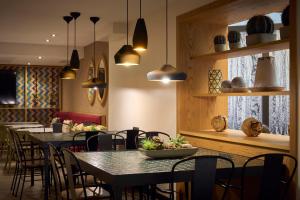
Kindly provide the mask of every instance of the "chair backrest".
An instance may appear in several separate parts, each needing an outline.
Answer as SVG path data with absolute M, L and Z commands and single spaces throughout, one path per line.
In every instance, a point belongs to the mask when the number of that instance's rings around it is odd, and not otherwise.
M 116 133 L 118 135 L 120 135 L 125 134 L 126 136 L 126 149 L 130 150 L 131 149 L 137 149 L 136 140 L 136 136 L 142 133 L 145 133 L 145 131 L 137 129 L 126 129 L 128 130 L 123 130 Z
M 78 160 L 75 156 L 72 151 L 69 150 L 64 148 L 62 151 L 65 159 L 65 164 L 67 172 L 68 182 L 68 187 L 72 198 L 70 199 L 75 200 L 76 200 L 80 198 L 81 197 L 78 197 L 75 191 L 75 186 L 73 172 L 75 168 L 76 170 L 76 174 L 80 176 L 77 177 L 79 178 L 79 182 L 80 183 L 76 184 L 76 188 L 80 188 L 78 186 L 80 185 L 81 189 L 82 188 L 84 196 L 84 199 L 88 199 L 87 198 L 86 184 L 82 168 L 81 167 Z
M 177 173 L 181 170 L 192 170 L 191 189 L 191 200 L 200 200 L 198 199 L 211 200 L 213 197 L 213 193 L 215 185 L 216 179 L 217 164 L 222 164 L 222 166 L 226 166 L 228 170 L 225 183 L 222 184 L 229 187 L 234 170 L 234 164 L 232 160 L 226 157 L 214 155 L 208 155 L 206 156 L 196 156 L 184 159 L 174 164 L 172 168 L 171 174 L 171 183 L 174 183 L 174 180 L 176 180 Z M 171 197 L 172 200 L 174 199 L 174 184 L 171 184 L 171 188 L 172 192 Z M 228 187 L 224 187 L 225 189 L 222 196 L 222 199 L 225 199 L 227 192 Z
M 264 154 L 253 157 L 247 160 L 244 165 L 242 170 L 241 185 L 241 199 L 243 199 L 246 188 L 245 187 L 247 172 L 252 162 L 259 160 L 263 160 L 263 166 L 262 173 L 259 177 L 260 184 L 259 193 L 258 195 L 260 200 L 282 200 L 286 198 L 287 192 L 296 170 L 297 166 L 297 160 L 292 156 L 288 154 L 274 153 Z M 285 162 L 289 164 L 291 170 L 289 171 L 285 164 Z
M 77 133 L 73 135 L 73 143 L 71 149 L 74 151 L 86 151 L 87 149 L 86 150 L 86 145 L 82 145 L 82 143 L 78 147 L 78 145 L 76 141 L 80 136 L 81 140 L 82 140 L 83 137 L 85 141 L 84 143 L 86 144 L 86 141 L 91 137 L 95 135 L 97 135 L 101 133 L 102 134 L 106 134 L 106 132 L 100 131 L 90 131 L 86 132 L 82 131 L 84 132 L 77 132 Z
M 122 135 L 112 134 L 106 134 L 100 133 L 97 135 L 92 136 L 87 139 L 87 151 L 102 151 L 119 150 L 121 147 L 122 145 L 125 149 L 125 145 L 126 143 L 124 138 Z
M 21 163 L 26 166 L 27 163 L 25 162 L 27 161 L 24 149 L 23 150 L 23 145 L 20 138 L 16 132 L 15 130 L 11 129 L 9 129 L 9 132 L 13 141 L 13 143 L 17 159 L 18 162 Z
M 170 140 L 171 138 L 169 134 L 163 132 L 157 131 L 151 131 L 147 132 L 139 133 L 135 138 L 135 144 L 137 148 L 140 146 L 140 142 L 142 139 L 151 138 L 156 137 L 154 136 L 159 136 L 160 138 Z
M 67 188 L 68 188 L 67 176 L 66 172 L 64 168 L 64 161 L 63 154 L 57 150 L 55 146 L 51 144 L 49 144 L 49 156 L 52 169 L 53 173 L 54 180 L 57 197 L 59 200 L 62 199 L 61 193 L 63 189 L 63 186 L 65 186 L 67 195 L 67 199 L 69 199 L 69 192 Z

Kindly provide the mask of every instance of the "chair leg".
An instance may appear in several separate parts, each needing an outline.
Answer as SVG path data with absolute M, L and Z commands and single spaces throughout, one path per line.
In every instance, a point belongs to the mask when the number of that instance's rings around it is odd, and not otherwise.
M 16 188 L 18 180 L 20 176 L 20 171 L 19 164 L 17 164 L 16 167 L 16 174 L 15 179 L 13 185 L 12 194 L 15 195 Z
M 20 200 L 22 199 L 23 191 L 26 177 L 26 168 L 24 171 L 23 181 L 21 189 Z
M 14 174 L 11 186 L 10 191 L 12 191 L 14 187 L 17 175 L 18 165 L 18 163 L 16 163 Z
M 22 177 L 23 171 L 22 166 L 20 170 L 19 173 L 20 171 L 18 182 L 16 186 L 17 186 L 16 189 L 14 196 L 18 196 L 17 195 L 19 188 L 20 182 Z

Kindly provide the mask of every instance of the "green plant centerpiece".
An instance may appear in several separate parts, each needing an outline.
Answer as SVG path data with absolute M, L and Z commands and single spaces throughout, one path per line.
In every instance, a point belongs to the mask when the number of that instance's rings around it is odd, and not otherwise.
M 141 153 L 149 157 L 154 158 L 172 158 L 188 156 L 193 154 L 197 152 L 198 148 L 194 147 L 186 141 L 184 137 L 179 135 L 174 138 L 169 139 L 171 140 L 165 141 L 157 136 L 150 138 L 143 139 L 141 142 L 141 148 L 139 149 Z

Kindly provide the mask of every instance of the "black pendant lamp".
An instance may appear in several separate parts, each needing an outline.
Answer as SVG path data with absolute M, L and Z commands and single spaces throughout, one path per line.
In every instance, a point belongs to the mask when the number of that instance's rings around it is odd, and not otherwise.
M 90 17 L 91 22 L 95 23 L 94 24 L 94 34 L 93 57 L 94 76 L 94 77 L 90 79 L 89 80 L 82 83 L 82 87 L 85 88 L 92 88 L 96 89 L 101 88 L 106 88 L 107 84 L 96 75 L 95 76 L 96 68 L 95 58 L 96 44 L 96 39 L 95 26 L 98 21 L 99 21 L 99 17 Z
M 176 81 L 182 81 L 186 80 L 187 76 L 186 73 L 178 71 L 177 70 L 175 67 L 169 64 L 168 63 L 168 0 L 166 0 L 166 64 L 164 64 L 161 68 L 147 73 L 147 79 L 150 81 L 160 81 L 164 83 L 168 83 L 171 81 L 175 82 Z
M 136 24 L 133 37 L 133 49 L 139 52 L 142 52 L 147 50 L 148 40 L 147 28 L 146 27 L 145 21 L 142 17 L 141 11 L 142 9 L 142 0 L 140 0 L 140 16 L 136 23 Z
M 116 53 L 114 57 L 116 65 L 129 66 L 139 65 L 140 63 L 140 56 L 133 48 L 133 46 L 129 45 L 128 42 L 129 33 L 128 32 L 128 22 L 129 24 L 128 15 L 128 0 L 127 1 L 127 44 L 122 46 L 117 53 Z
M 77 18 L 81 15 L 80 14 L 79 12 L 72 12 L 69 14 L 73 17 L 74 21 L 74 48 L 72 52 L 70 63 L 71 68 L 74 70 L 79 70 L 80 67 L 80 63 L 79 56 L 78 52 L 76 48 L 76 22 Z
M 76 77 L 76 72 L 70 67 L 68 58 L 69 56 L 69 24 L 70 22 L 73 18 L 70 16 L 64 16 L 63 18 L 64 20 L 67 24 L 67 61 L 66 65 L 62 70 L 60 74 L 60 78 L 63 79 L 75 79 Z

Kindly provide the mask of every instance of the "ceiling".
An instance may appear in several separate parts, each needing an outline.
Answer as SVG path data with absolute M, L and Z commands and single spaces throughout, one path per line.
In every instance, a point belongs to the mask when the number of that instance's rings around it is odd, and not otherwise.
M 55 52 L 54 48 L 58 48 L 57 52 L 63 52 L 62 48 L 66 45 L 66 24 L 61 17 L 68 15 L 72 11 L 79 11 L 82 15 L 78 18 L 77 29 L 77 46 L 79 46 L 79 50 L 93 41 L 93 26 L 89 19 L 90 16 L 99 16 L 100 20 L 96 27 L 96 40 L 101 41 L 108 40 L 109 35 L 113 32 L 113 23 L 125 22 L 126 16 L 126 1 L 124 0 L 31 0 L 21 1 L 23 0 L 0 0 L 0 14 L 1 12 L 0 25 L 1 29 L 0 36 L 0 63 L 5 64 L 25 64 L 30 61 L 31 64 L 62 65 L 65 54 L 63 53 L 59 59 L 56 54 L 51 58 L 47 55 L 41 60 L 37 60 L 38 54 L 30 53 L 32 45 L 36 51 L 40 44 L 41 53 L 47 52 L 46 48 L 53 48 L 50 50 Z M 150 16 L 164 8 L 165 4 L 165 0 L 142 0 L 142 8 L 143 16 Z M 135 21 L 139 15 L 139 0 L 129 0 L 129 21 Z M 187 1 L 195 3 L 203 2 L 204 0 L 173 0 L 169 0 L 170 8 L 174 3 L 185 4 Z M 70 28 L 70 40 L 71 48 L 73 45 L 73 24 L 71 21 Z M 51 41 L 49 43 L 45 42 L 47 38 Z M 50 37 L 54 33 L 56 37 Z M 18 49 L 25 49 L 22 52 Z M 8 46 L 15 48 L 6 48 Z M 15 51 L 19 52 L 17 55 Z
M 77 27 L 78 33 L 78 46 L 84 46 L 92 42 L 93 27 L 89 19 L 90 16 L 98 16 L 101 18 L 97 25 L 96 31 L 97 35 L 97 40 L 105 40 L 109 31 L 111 31 L 111 23 L 125 21 L 126 17 L 126 0 L 50 0 L 46 1 L 36 0 L 28 0 L 24 1 L 12 0 L 0 0 L 0 14 L 1 12 L 0 25 L 1 29 L 0 34 L 0 42 L 20 43 L 39 44 L 47 44 L 45 39 L 49 39 L 51 45 L 62 45 L 66 43 L 66 25 L 62 18 L 65 15 L 69 15 L 70 11 L 80 11 L 81 15 L 78 19 Z M 164 1 L 160 0 L 142 0 L 143 10 L 143 15 L 148 15 L 155 12 L 163 8 Z M 135 20 L 139 14 L 139 0 L 129 0 L 129 6 L 130 20 Z M 73 24 L 71 21 L 70 28 L 71 37 L 73 37 Z M 56 38 L 51 38 L 52 33 L 56 34 Z M 171 3 L 177 0 L 170 0 Z

